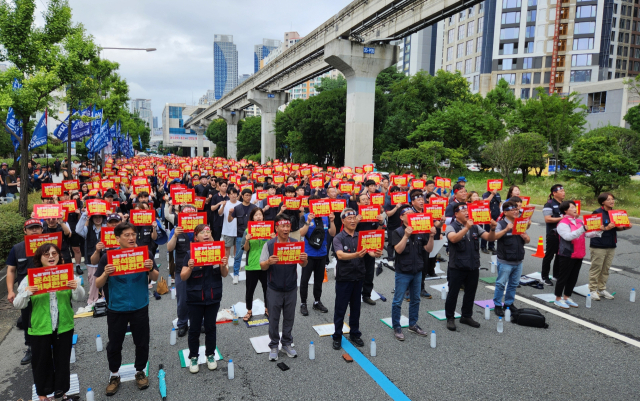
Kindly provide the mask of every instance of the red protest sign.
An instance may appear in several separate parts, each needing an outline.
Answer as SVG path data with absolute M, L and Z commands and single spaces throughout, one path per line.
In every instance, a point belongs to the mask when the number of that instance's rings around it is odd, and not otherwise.
M 522 207 L 522 213 L 521 218 L 529 219 L 532 217 L 535 210 L 535 207 L 533 206 Z
M 512 234 L 514 235 L 518 235 L 525 234 L 530 220 L 527 218 L 516 218 L 514 221 L 513 225 Z
M 521 206 L 525 207 L 529 205 L 531 197 L 521 196 L 518 197 L 522 200 L 522 204 Z
M 172 186 L 170 193 L 174 205 L 185 204 L 193 204 L 195 197 L 195 191 L 192 189 L 188 189 L 174 190 Z
M 310 211 L 317 217 L 328 217 L 331 212 L 331 202 L 327 199 L 315 199 L 310 201 L 309 200 L 310 206 Z
M 626 211 L 622 210 L 611 210 L 610 212 L 609 210 L 609 215 L 612 221 L 616 227 L 631 227 L 631 225 Z
M 270 196 L 267 196 L 267 204 L 271 207 L 279 207 L 280 205 L 283 201 L 283 195 L 274 195 Z
M 384 249 L 383 248 L 385 234 L 384 230 L 367 230 L 359 232 L 357 251 L 358 252 L 364 249 L 373 252 Z
M 444 197 L 438 197 L 432 196 L 431 198 L 430 196 L 429 203 L 431 205 L 441 205 L 444 211 L 447 208 L 448 204 L 448 198 Z
M 201 212 L 197 213 L 178 213 L 178 225 L 182 227 L 185 233 L 192 233 L 197 225 L 202 224 L 207 224 L 207 212 Z
M 54 233 L 41 234 L 33 235 L 28 235 L 24 236 L 25 248 L 27 257 L 31 257 L 34 256 L 36 250 L 42 245 L 47 243 L 51 243 L 56 245 L 60 250 L 62 243 L 62 232 L 56 232 Z
M 433 226 L 433 221 L 431 213 L 407 213 L 408 225 L 413 228 L 413 234 L 423 234 L 430 233 L 430 231 Z
M 132 209 L 130 212 L 130 221 L 133 225 L 138 226 L 150 226 L 155 220 L 155 210 L 152 209 L 148 210 Z
M 249 221 L 248 224 L 248 234 L 251 235 L 251 239 L 261 239 L 266 240 L 271 239 L 271 236 L 274 232 L 274 221 Z
M 374 165 L 372 164 L 366 164 L 364 165 L 363 166 L 363 170 L 366 174 L 367 173 L 373 172 L 374 168 Z
M 65 191 L 79 190 L 80 186 L 79 185 L 79 181 L 77 180 L 66 180 L 62 182 L 64 190 Z
M 415 179 L 411 181 L 411 187 L 415 189 L 424 189 L 426 185 L 426 181 L 421 179 Z
M 146 184 L 142 185 L 133 185 L 132 188 L 132 193 L 137 196 L 139 194 L 143 192 L 145 192 L 149 194 L 151 193 L 151 187 L 149 184 Z
M 59 204 L 38 204 L 33 206 L 33 218 L 38 219 L 47 219 L 58 218 L 62 217 L 62 206 Z
M 321 178 L 313 178 L 311 179 L 310 180 L 310 187 L 314 189 L 318 188 L 322 188 L 324 184 L 324 180 Z
M 573 202 L 575 203 L 577 211 L 577 216 L 580 216 L 581 210 L 581 201 L 579 200 L 574 200 Z
M 88 216 L 101 215 L 106 215 L 110 213 L 111 205 L 106 201 L 98 199 L 92 199 L 86 201 L 86 205 L 87 211 Z
M 406 176 L 402 175 L 393 175 L 395 176 L 391 176 L 391 183 L 394 185 L 401 186 L 399 187 L 407 186 L 408 182 L 408 178 Z
M 194 201 L 194 204 L 197 210 L 204 210 L 205 202 L 206 202 L 206 198 L 202 197 L 196 197 Z
M 108 251 L 107 252 L 107 258 L 108 264 L 113 264 L 116 271 L 109 276 L 112 276 L 148 272 L 149 270 L 144 265 L 144 260 L 149 259 L 148 254 L 148 248 L 145 246 Z
M 148 183 L 148 181 L 146 177 L 134 177 L 132 180 L 132 185 L 135 186 L 147 185 Z
M 377 217 L 380 213 L 380 207 L 377 205 L 359 205 L 359 213 L 362 217 L 362 221 L 361 219 L 360 222 L 378 222 Z
M 42 185 L 41 183 L 42 193 L 42 198 L 51 198 L 55 196 L 60 197 L 63 195 L 63 184 L 61 183 L 43 183 Z
M 340 192 L 347 193 L 351 193 L 353 190 L 353 186 L 355 185 L 351 182 L 342 182 L 338 184 L 338 190 L 339 188 Z
M 304 242 L 294 242 L 282 243 L 276 242 L 274 245 L 274 249 L 273 254 L 279 258 L 277 264 L 298 264 L 303 262 L 300 259 L 300 254 L 304 253 L 305 247 Z
M 78 209 L 76 200 L 68 200 L 64 201 L 60 201 L 59 204 L 65 210 L 69 213 L 74 212 Z
M 100 181 L 100 186 L 102 190 L 106 190 L 115 188 L 115 181 L 112 179 L 104 179 Z
M 385 194 L 381 193 L 374 193 L 370 194 L 370 201 L 372 205 L 376 205 L 381 206 L 384 204 L 385 198 Z
M 33 295 L 66 290 L 71 290 L 68 286 L 68 282 L 74 279 L 73 264 L 63 264 L 60 265 L 28 269 L 28 282 L 29 286 L 37 286 L 38 290 Z
M 301 200 L 301 207 L 305 207 L 308 208 L 309 206 L 309 196 L 301 196 L 299 197 Z
M 435 177 L 435 179 L 434 179 L 436 187 L 441 188 L 450 188 L 451 186 L 451 179 L 447 178 L 439 177 Z
M 331 212 L 335 213 L 336 212 L 342 212 L 346 207 L 346 199 L 329 199 Z
M 194 261 L 194 265 L 197 266 L 213 265 L 220 264 L 225 255 L 225 245 L 224 241 L 213 241 L 209 242 L 192 242 L 190 245 L 190 256 Z
M 101 241 L 105 246 L 105 248 L 109 249 L 118 248 L 120 245 L 115 236 L 114 231 L 115 227 L 101 227 Z
M 490 179 L 492 180 L 487 180 L 487 191 L 490 192 L 494 191 L 499 191 L 503 189 L 503 180 L 501 179 Z
M 395 205 L 400 204 L 404 204 L 408 203 L 408 193 L 406 192 L 393 192 L 395 193 L 391 193 L 391 204 Z
M 300 209 L 301 205 L 301 200 L 300 198 L 292 197 L 284 197 L 283 203 L 283 207 L 287 210 L 296 210 Z
M 586 232 L 589 232 L 600 231 L 601 227 L 603 224 L 602 214 L 589 214 L 591 215 L 586 215 L 583 217 L 586 230 Z
M 438 204 L 425 204 L 423 210 L 424 213 L 430 213 L 432 216 L 433 220 L 441 220 L 444 213 L 444 209 L 442 205 Z
M 266 190 L 257 190 L 256 193 L 256 198 L 259 200 L 263 200 L 267 198 L 268 196 L 268 191 Z
M 469 214 L 469 218 L 474 221 L 474 225 L 485 224 L 490 224 L 491 220 L 490 208 L 482 204 L 469 204 L 468 207 Z

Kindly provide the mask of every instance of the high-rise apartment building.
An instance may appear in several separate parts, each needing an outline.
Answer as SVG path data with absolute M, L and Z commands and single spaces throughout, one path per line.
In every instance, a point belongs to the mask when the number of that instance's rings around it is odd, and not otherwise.
M 215 34 L 213 46 L 214 64 L 214 94 L 215 100 L 219 99 L 238 85 L 238 54 L 236 46 L 233 42 L 233 35 L 227 35 Z
M 444 21 L 440 22 L 404 38 L 397 43 L 400 49 L 399 59 L 397 65 L 398 70 L 407 75 L 412 75 L 421 70 L 427 71 L 429 74 L 434 75 L 436 71 L 442 68 L 442 59 L 436 55 L 442 53 L 442 40 Z
M 158 118 L 159 117 L 155 116 L 153 118 L 153 128 L 154 130 L 159 128 L 158 125 Z
M 141 119 L 145 121 L 149 128 L 153 128 L 154 123 L 153 118 L 151 107 L 151 99 L 132 99 L 130 102 L 130 109 L 131 113 L 135 114 L 137 113 Z
M 254 45 L 254 73 L 261 69 L 264 58 L 268 56 L 270 52 L 274 50 L 280 46 L 282 42 L 280 40 L 272 39 L 263 39 L 262 44 Z
M 250 77 L 251 77 L 252 74 L 243 74 L 238 77 L 238 85 L 242 84 L 242 83 Z

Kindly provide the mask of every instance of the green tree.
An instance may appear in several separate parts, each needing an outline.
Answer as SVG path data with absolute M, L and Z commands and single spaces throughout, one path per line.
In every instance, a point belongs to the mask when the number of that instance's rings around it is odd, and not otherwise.
M 628 157 L 624 155 L 614 137 L 593 136 L 588 138 L 580 138 L 573 144 L 568 160 L 568 165 L 571 170 L 566 173 L 573 177 L 580 183 L 593 189 L 595 196 L 599 195 L 602 191 L 615 189 L 630 182 L 630 176 L 638 171 L 638 164 Z
M 336 78 L 326 77 L 322 77 L 320 85 L 314 87 L 317 94 L 324 91 L 329 91 L 335 89 L 342 88 L 347 86 L 347 82 L 345 78 L 341 73 Z
M 295 126 L 296 122 L 293 116 L 296 108 L 304 104 L 304 99 L 294 99 L 289 103 L 284 111 L 277 111 L 275 122 L 276 150 L 276 158 L 282 160 L 289 160 L 291 148 L 287 141 L 289 132 L 295 131 Z
M 482 152 L 482 157 L 492 167 L 498 170 L 507 184 L 514 184 L 514 170 L 520 165 L 524 159 L 524 151 L 516 142 L 512 136 L 504 139 L 498 139 L 488 143 Z
M 409 78 L 406 75 L 399 71 L 396 65 L 392 65 L 379 73 L 376 79 L 376 86 L 380 88 L 384 92 L 382 93 L 387 93 L 391 91 L 391 87 L 396 83 Z
M 635 162 L 640 164 L 640 132 L 633 128 L 629 129 L 621 127 L 608 125 L 603 127 L 597 128 L 586 133 L 583 137 L 604 136 L 615 138 L 624 155 L 634 160 Z M 628 110 L 627 117 L 632 109 L 637 109 L 638 105 Z
M 511 138 L 517 148 L 521 149 L 523 152 L 522 158 L 520 162 L 517 166 L 522 172 L 522 182 L 526 183 L 527 178 L 531 170 L 535 170 L 537 176 L 541 176 L 542 172 L 546 165 L 546 159 L 545 157 L 548 152 L 548 148 L 546 139 L 537 133 L 521 133 L 519 134 L 514 134 Z
M 237 156 L 238 160 L 244 158 L 249 155 L 253 155 L 261 151 L 261 116 L 250 116 L 245 119 L 241 129 L 239 130 L 237 140 Z
M 496 119 L 504 124 L 508 121 L 510 121 L 512 113 L 517 109 L 517 100 L 509 85 L 506 80 L 500 79 L 495 88 L 488 92 L 482 103 L 484 109 Z M 504 129 L 502 129 L 501 135 L 504 133 Z
M 446 169 L 443 162 L 449 161 L 449 169 L 454 168 L 462 168 L 465 166 L 464 161 L 466 157 L 466 151 L 462 149 L 453 149 L 445 147 L 443 142 L 433 141 L 425 141 L 417 144 L 416 148 L 403 149 L 391 152 L 387 151 L 382 154 L 381 160 L 388 163 L 386 167 L 396 169 L 414 168 L 421 172 L 427 172 L 432 174 L 439 175 Z
M 227 124 L 225 120 L 221 118 L 213 120 L 209 125 L 205 133 L 206 137 L 213 143 L 216 145 L 214 157 L 226 157 L 227 151 Z
M 13 107 L 17 118 L 22 124 L 21 154 L 22 160 L 28 160 L 28 147 L 36 121 L 31 121 L 31 116 L 54 102 L 52 92 L 64 87 L 77 79 L 79 75 L 86 74 L 88 62 L 97 56 L 98 50 L 91 37 L 86 34 L 83 25 L 73 24 L 71 9 L 65 0 L 50 0 L 43 15 L 44 26 L 38 27 L 35 23 L 36 0 L 15 0 L 0 3 L 0 45 L 4 50 L 0 55 L 0 61 L 9 61 L 13 66 L 0 75 L 0 109 L 5 115 L 8 108 Z M 21 163 L 20 177 L 21 181 L 20 192 L 26 194 L 28 191 L 28 175 L 26 163 Z M 18 210 L 24 217 L 28 217 L 27 203 L 29 197 L 21 196 Z M 20 90 L 12 91 L 12 81 L 17 78 L 23 85 Z M 19 139 L 2 120 L 1 121 L 10 134 Z

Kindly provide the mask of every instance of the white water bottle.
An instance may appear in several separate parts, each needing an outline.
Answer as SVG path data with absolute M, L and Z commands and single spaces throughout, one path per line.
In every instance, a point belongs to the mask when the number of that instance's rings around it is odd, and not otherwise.
M 176 344 L 176 333 L 175 328 L 172 328 L 170 336 L 170 345 L 172 345 L 172 346 Z
M 497 325 L 497 329 L 498 333 L 502 333 L 503 331 L 503 324 L 502 317 L 499 317 L 499 320 Z
M 591 308 L 591 303 L 592 299 L 591 298 L 591 294 L 587 294 L 586 301 L 586 308 Z
M 229 380 L 234 379 L 234 368 L 233 361 L 234 360 L 230 359 L 228 365 L 228 378 L 231 379 Z
M 172 287 L 170 293 L 171 291 L 171 298 L 173 301 L 176 297 L 176 288 L 174 287 Z
M 75 348 L 72 344 L 72 349 L 70 359 L 70 363 L 75 363 L 76 361 L 76 357 Z
M 446 287 L 444 286 L 442 286 L 441 293 L 441 299 L 444 300 L 446 299 L 447 294 Z
M 313 341 L 311 341 L 309 347 L 309 359 L 311 360 L 315 360 L 315 347 Z
M 88 388 L 87 391 L 86 396 L 86 400 L 89 401 L 94 401 L 94 393 L 92 389 L 93 388 Z
M 96 344 L 97 352 L 101 352 L 103 350 L 102 339 L 100 335 L 98 334 L 96 337 Z
M 490 320 L 490 309 L 489 305 L 486 305 L 485 310 L 485 320 Z
M 496 265 L 492 262 L 491 261 L 491 266 L 490 271 L 491 273 L 495 273 L 496 271 Z
M 373 358 L 374 357 L 377 355 L 376 343 L 374 338 L 372 338 L 370 348 L 370 354 Z
M 430 344 L 431 348 L 436 348 L 436 335 L 435 330 L 432 330 L 430 338 Z
M 635 288 L 632 288 L 631 292 L 630 293 L 630 302 L 635 302 L 636 296 Z
M 509 307 L 507 307 L 505 311 L 505 320 L 506 322 L 510 322 L 511 320 L 511 311 Z
M 172 282 L 172 278 L 170 274 L 167 277 L 167 286 L 171 286 Z

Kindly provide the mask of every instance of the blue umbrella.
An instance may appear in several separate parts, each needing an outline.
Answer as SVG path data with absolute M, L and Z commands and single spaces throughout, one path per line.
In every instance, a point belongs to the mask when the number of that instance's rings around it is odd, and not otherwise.
M 166 401 L 166 390 L 165 373 L 163 369 L 163 364 L 160 364 L 159 367 L 158 377 L 159 381 L 159 388 L 161 396 L 163 401 Z

